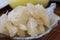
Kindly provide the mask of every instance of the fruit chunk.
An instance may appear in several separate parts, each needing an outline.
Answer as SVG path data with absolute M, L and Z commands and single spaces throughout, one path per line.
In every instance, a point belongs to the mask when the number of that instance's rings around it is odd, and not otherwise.
M 13 10 L 8 14 L 8 18 L 15 26 L 19 26 L 21 24 L 26 24 L 27 20 L 28 20 L 30 15 L 29 14 L 26 8 L 22 6 L 20 6 L 18 7 Z
M 45 29 L 43 25 L 39 25 L 38 27 L 37 25 L 37 28 L 39 32 L 39 34 L 41 34 L 45 32 Z
M 36 19 L 40 20 L 44 23 L 45 27 L 46 25 L 49 29 L 50 21 L 48 14 L 46 13 L 46 9 L 41 5 L 37 4 L 35 7 L 33 4 L 28 4 L 27 7 L 28 10 L 32 16 Z
M 19 28 L 22 30 L 27 31 L 27 26 L 22 24 L 21 23 Z
M 37 28 L 36 28 L 38 24 L 36 20 L 34 18 L 30 18 L 28 24 L 28 34 L 32 36 L 37 36 L 39 32 L 38 32 Z
M 7 19 L 7 14 L 3 14 L 0 18 L 0 23 L 2 27 L 2 31 L 1 29 L 2 33 L 3 33 L 7 35 L 9 35 L 9 32 L 6 26 L 8 20 Z

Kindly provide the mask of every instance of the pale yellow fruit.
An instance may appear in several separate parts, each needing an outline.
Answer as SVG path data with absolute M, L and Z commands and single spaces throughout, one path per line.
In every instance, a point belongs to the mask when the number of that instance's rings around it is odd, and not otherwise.
M 50 23 L 50 20 L 48 14 L 47 15 L 46 10 L 42 5 L 38 4 L 35 6 L 32 4 L 28 4 L 27 7 L 28 10 L 33 17 L 37 20 L 41 20 L 45 26 L 49 27 Z
M 8 31 L 9 29 L 9 34 L 11 37 L 15 36 L 15 35 L 17 32 L 17 28 L 14 26 L 9 22 L 7 23 L 9 24 L 6 24 Z
M 43 25 L 40 25 L 38 26 L 37 27 L 40 35 L 41 34 L 45 32 L 45 29 Z
M 37 28 L 36 28 L 38 24 L 37 25 L 37 21 L 33 18 L 30 18 L 28 24 L 28 34 L 32 36 L 37 36 L 39 32 L 38 32 Z
M 27 30 L 27 26 L 22 24 L 20 24 L 19 28 L 22 30 L 26 31 Z
M 9 31 L 5 25 L 3 27 L 2 25 L 3 34 L 9 35 Z
M 17 34 L 19 37 L 25 37 L 26 35 L 25 36 L 25 31 L 23 30 L 18 29 Z
M 50 25 L 50 19 L 47 13 L 45 8 L 41 5 L 37 4 L 39 5 L 34 6 L 36 7 L 35 14 L 34 13 L 35 18 L 37 18 L 41 20 L 42 20 L 42 21 L 46 27 L 47 25 L 48 29 Z
M 1 30 L 4 34 L 9 35 L 9 32 L 6 26 L 7 20 L 7 16 L 8 15 L 4 14 L 0 17 L 0 23 L 2 27 L 2 30 Z
M 29 16 L 28 12 L 24 6 L 20 6 L 18 7 L 13 10 L 8 14 L 8 18 L 15 26 L 19 26 L 21 24 L 26 24 L 27 20 L 28 20 L 30 15 Z
M 16 34 L 17 30 L 17 28 L 11 24 L 11 23 L 8 19 L 8 18 L 7 14 L 3 14 L 0 19 L 1 22 L 0 22 L 2 25 L 3 33 L 7 35 L 10 35 L 12 37 Z
M 26 5 L 28 3 L 37 4 L 40 3 L 38 4 L 43 4 L 45 6 L 48 4 L 49 0 L 8 0 L 9 3 L 12 8 L 14 8 L 20 5 Z

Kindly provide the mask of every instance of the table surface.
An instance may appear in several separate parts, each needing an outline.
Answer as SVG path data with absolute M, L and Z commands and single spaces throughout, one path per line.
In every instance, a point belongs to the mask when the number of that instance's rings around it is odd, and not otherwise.
M 33 40 L 60 40 L 60 20 L 58 24 L 54 29 L 53 27 L 53 30 L 51 32 L 41 38 L 35 39 Z M 6 8 L 0 9 L 0 16 L 3 12 L 4 13 L 7 11 L 13 10 L 8 6 L 4 7 Z M 55 13 L 60 16 L 60 7 L 58 5 L 55 10 Z M 9 40 L 9 38 L 4 37 L 6 38 L 3 37 L 0 37 L 0 40 L 6 40 L 4 39 Z M 10 40 L 11 40 L 12 39 L 10 39 Z

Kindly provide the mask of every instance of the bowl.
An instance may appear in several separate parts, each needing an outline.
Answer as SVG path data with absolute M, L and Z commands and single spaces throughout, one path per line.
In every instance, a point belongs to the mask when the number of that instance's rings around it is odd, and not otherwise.
M 47 13 L 51 19 L 51 21 L 50 28 L 46 31 L 40 35 L 33 37 L 13 37 L 13 39 L 18 40 L 28 40 L 40 38 L 49 33 L 57 24 L 60 19 L 59 15 L 58 17 L 54 12 L 55 7 L 56 9 L 56 3 L 52 3 L 48 8 L 46 8 Z
M 49 29 L 47 31 L 40 35 L 33 37 L 15 37 L 12 39 L 19 40 L 28 40 L 40 38 L 49 33 L 57 24 L 60 19 L 59 15 L 58 17 L 54 12 L 55 7 L 56 9 L 56 3 L 53 3 L 49 6 L 51 7 L 46 8 L 47 13 L 51 19 L 51 24 L 49 25 L 51 25 Z

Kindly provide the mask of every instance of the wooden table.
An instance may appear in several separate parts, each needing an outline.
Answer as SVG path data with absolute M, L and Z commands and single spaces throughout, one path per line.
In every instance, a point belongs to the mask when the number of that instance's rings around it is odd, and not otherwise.
M 60 40 L 60 20 L 58 24 L 54 29 L 53 27 L 53 29 L 50 33 L 46 35 L 41 38 L 37 39 L 33 39 L 36 40 Z M 13 10 L 8 6 L 4 7 L 6 8 L 0 9 L 0 16 L 3 12 L 4 13 L 7 11 Z M 57 6 L 55 10 L 55 13 L 60 16 L 60 6 Z M 2 38 L 1 36 L 0 40 L 12 40 L 8 38 L 3 38 L 5 37 Z

